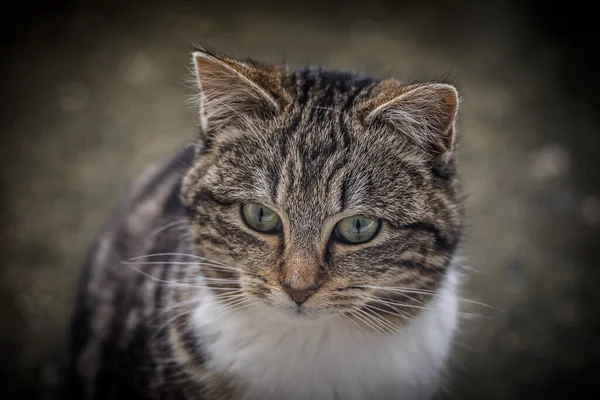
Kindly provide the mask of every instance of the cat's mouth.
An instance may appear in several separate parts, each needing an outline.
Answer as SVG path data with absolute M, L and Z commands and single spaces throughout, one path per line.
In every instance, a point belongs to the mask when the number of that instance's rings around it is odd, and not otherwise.
M 306 306 L 302 305 L 298 305 L 293 312 L 294 315 L 297 316 L 305 318 L 314 318 L 319 314 L 312 311 L 308 310 Z
M 307 314 L 304 308 L 300 305 L 301 306 L 297 306 L 293 312 L 294 315 L 301 316 L 306 316 Z
M 329 313 L 313 305 L 304 303 L 299 305 L 295 304 L 283 303 L 278 302 L 274 304 L 269 304 L 269 307 L 279 314 L 285 316 L 289 320 L 300 322 L 317 320 L 329 315 Z
M 292 319 L 300 322 L 305 321 L 307 322 L 317 320 L 324 317 L 326 315 L 314 310 L 312 310 L 303 305 L 299 306 L 295 306 L 292 310 L 286 310 L 284 311 L 287 316 Z

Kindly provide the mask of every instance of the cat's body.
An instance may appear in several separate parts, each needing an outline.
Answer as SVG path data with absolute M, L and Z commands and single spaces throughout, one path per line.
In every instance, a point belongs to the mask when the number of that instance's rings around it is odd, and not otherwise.
M 388 94 L 385 83 L 345 74 L 312 71 L 254 70 L 262 68 L 200 53 L 196 61 L 203 87 L 203 137 L 199 143 L 188 147 L 169 162 L 146 173 L 102 233 L 88 259 L 72 321 L 70 387 L 74 398 L 97 399 L 324 399 L 428 399 L 436 392 L 457 323 L 457 277 L 453 260 L 460 235 L 461 219 L 453 162 L 448 155 L 453 145 L 455 104 L 448 124 L 452 139 L 441 139 L 449 148 L 419 152 L 402 140 L 389 139 L 384 130 L 403 126 L 397 121 L 376 130 L 381 138 L 361 143 L 358 114 L 378 109 L 412 92 L 398 85 Z M 375 220 L 380 217 L 378 230 L 360 244 L 329 238 L 331 230 L 350 208 Z M 257 233 L 245 225 L 239 206 L 247 201 L 268 205 L 281 216 L 280 233 Z M 214 98 L 210 78 L 232 79 L 227 90 L 238 90 L 236 98 L 221 96 L 231 106 L 209 109 Z M 255 109 L 267 106 L 261 96 L 281 107 L 285 119 Z M 446 85 L 439 85 L 441 97 L 427 91 L 425 101 L 452 101 Z M 254 140 L 247 140 L 234 118 L 239 118 Z M 407 138 L 417 134 L 415 128 L 404 124 Z M 248 80 L 265 91 L 235 85 L 248 85 Z M 423 99 L 408 97 L 411 108 Z M 443 107 L 435 107 L 428 111 L 443 113 Z M 264 123 L 259 130 L 252 117 Z M 422 118 L 418 126 L 429 129 Z

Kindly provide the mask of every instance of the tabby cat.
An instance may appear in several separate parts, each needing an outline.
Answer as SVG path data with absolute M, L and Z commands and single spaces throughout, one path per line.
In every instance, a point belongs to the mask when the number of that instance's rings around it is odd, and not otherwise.
M 455 260 L 462 229 L 462 212 L 455 166 L 456 117 L 459 100 L 455 87 L 439 82 L 405 84 L 394 79 L 380 80 L 349 73 L 315 68 L 299 69 L 237 60 L 200 49 L 192 55 L 199 88 L 200 137 L 167 162 L 144 173 L 97 240 L 87 259 L 71 321 L 68 389 L 73 399 L 233 399 L 237 400 L 430 399 L 438 389 L 457 323 L 458 266 Z

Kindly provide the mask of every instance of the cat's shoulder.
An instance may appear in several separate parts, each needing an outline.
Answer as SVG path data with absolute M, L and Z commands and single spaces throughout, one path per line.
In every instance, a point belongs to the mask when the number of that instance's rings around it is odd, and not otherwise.
M 176 220 L 185 216 L 185 211 L 180 199 L 181 182 L 185 173 L 192 165 L 196 148 L 192 145 L 186 145 L 180 151 L 164 160 L 148 166 L 131 184 L 127 194 L 118 206 L 98 238 L 98 244 L 115 242 L 119 243 L 121 247 L 109 246 L 122 257 L 133 257 L 156 241 L 156 237 L 150 234 L 163 225 Z M 101 250 L 97 247 L 92 253 Z
M 170 228 L 175 226 L 175 222 L 185 217 L 185 210 L 180 200 L 180 187 L 183 176 L 190 166 L 194 156 L 194 147 L 190 145 L 185 147 L 166 160 L 147 167 L 140 176 L 133 181 L 127 194 L 114 211 L 108 222 L 97 236 L 87 254 L 78 289 L 89 297 L 105 295 L 111 283 L 131 281 L 127 278 L 136 272 L 131 268 L 123 268 L 123 263 L 133 258 L 150 254 L 174 251 L 167 246 L 173 246 L 177 239 Z

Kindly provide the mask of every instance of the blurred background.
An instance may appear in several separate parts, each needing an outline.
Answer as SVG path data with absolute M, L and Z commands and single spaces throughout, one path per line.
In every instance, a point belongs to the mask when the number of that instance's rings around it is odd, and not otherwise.
M 463 323 L 441 399 L 538 399 L 575 397 L 586 389 L 597 389 L 600 366 L 600 185 L 598 96 L 600 89 L 591 60 L 597 49 L 593 13 L 575 2 L 381 2 L 377 1 L 313 2 L 139 1 L 35 2 L 25 0 L 3 8 L 1 19 L 0 196 L 0 398 L 51 399 L 62 363 L 65 328 L 79 270 L 87 248 L 134 177 L 149 163 L 160 161 L 196 136 L 196 111 L 184 103 L 191 90 L 184 84 L 192 42 L 234 55 L 299 66 L 316 65 L 363 72 L 380 77 L 395 76 L 404 80 L 425 79 L 445 74 L 454 75 L 463 98 L 460 120 L 460 166 L 468 201 L 469 226 L 464 250 L 465 262 L 471 269 L 462 296 L 492 307 L 465 303 L 465 311 L 483 316 L 466 318 Z

